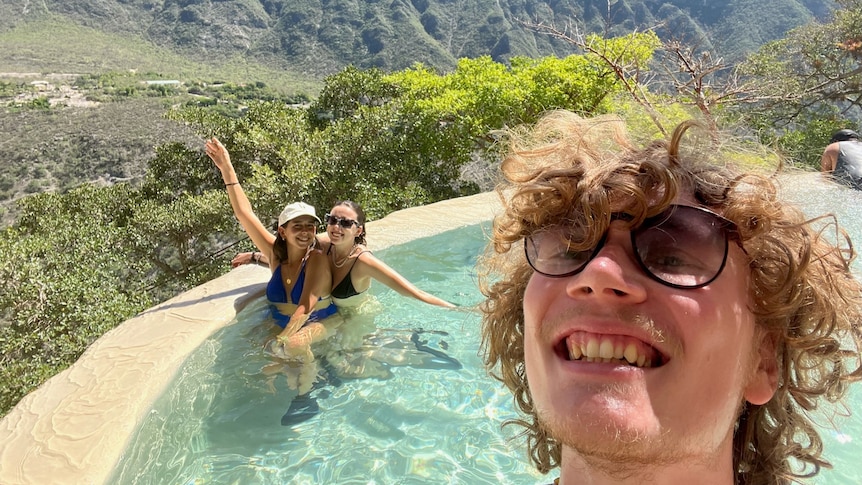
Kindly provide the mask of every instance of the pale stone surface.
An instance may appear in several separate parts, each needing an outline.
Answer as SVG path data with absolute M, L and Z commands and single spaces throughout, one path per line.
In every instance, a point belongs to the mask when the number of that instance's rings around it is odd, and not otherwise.
M 270 273 L 263 267 L 247 265 L 178 296 L 125 322 L 92 344 L 77 362 L 28 395 L 0 421 L 0 483 L 6 485 L 29 484 L 101 484 L 106 482 L 132 434 L 187 356 L 209 336 L 232 320 L 246 302 L 263 294 Z M 400 211 L 367 224 L 371 249 L 375 250 L 490 220 L 499 209 L 498 197 L 490 192 Z

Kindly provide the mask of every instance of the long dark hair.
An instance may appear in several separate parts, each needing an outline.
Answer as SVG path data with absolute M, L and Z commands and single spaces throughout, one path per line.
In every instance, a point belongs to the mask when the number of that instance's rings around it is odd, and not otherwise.
M 276 232 L 276 238 L 274 242 L 273 241 L 272 253 L 279 264 L 280 262 L 287 261 L 288 256 L 287 245 L 286 240 L 282 237 L 280 232 L 278 231 L 278 227 L 277 223 L 273 225 Z M 290 222 L 288 221 L 285 226 Z

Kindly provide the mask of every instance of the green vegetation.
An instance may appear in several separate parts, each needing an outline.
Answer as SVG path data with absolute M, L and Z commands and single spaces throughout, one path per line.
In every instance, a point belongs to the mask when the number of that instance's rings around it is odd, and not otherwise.
M 862 48 L 858 34 L 862 29 L 862 0 L 838 0 L 839 8 L 829 23 L 811 23 L 793 30 L 784 39 L 767 44 L 749 58 L 739 67 L 742 73 L 752 80 L 752 98 L 759 100 L 740 116 L 748 126 L 754 127 L 763 141 L 775 146 L 788 155 L 791 162 L 804 167 L 818 167 L 824 143 L 835 130 L 848 127 L 858 130 L 862 111 Z
M 145 308 L 152 303 L 145 294 L 128 290 L 115 282 L 138 272 L 141 265 L 124 252 L 114 250 L 125 243 L 127 235 L 118 222 L 128 216 L 132 200 L 128 199 L 129 186 L 119 185 L 105 188 L 85 186 L 63 195 L 41 194 L 23 199 L 24 208 L 17 225 L 0 232 L 0 277 L 4 283 L 0 289 L 0 306 L 3 322 L 0 332 L 2 354 L 0 402 L 4 412 L 29 390 L 34 388 L 76 359 L 89 344 L 124 319 Z
M 250 80 L 258 80 L 275 90 L 290 96 L 313 96 L 320 88 L 321 78 L 311 77 L 243 56 L 241 52 L 220 52 L 203 60 L 199 57 L 193 59 L 172 49 L 161 47 L 143 35 L 131 35 L 127 32 L 113 33 L 93 27 L 83 26 L 66 17 L 51 15 L 24 23 L 6 31 L 0 30 L 0 52 L 1 80 L 5 72 L 30 73 L 68 73 L 74 75 L 87 75 L 115 77 L 123 73 L 146 73 L 147 79 L 176 79 L 180 80 L 215 79 L 240 85 Z
M 737 60 L 764 43 L 782 38 L 788 30 L 827 14 L 831 0 L 737 0 L 730 2 L 628 0 L 624 1 L 591 0 L 564 2 L 541 0 L 508 0 L 457 2 L 442 0 L 412 0 L 408 2 L 316 2 L 301 0 L 236 0 L 218 3 L 204 0 L 95 2 L 80 0 L 9 0 L 0 4 L 0 64 L 5 70 L 82 73 L 133 69 L 174 74 L 181 79 L 213 77 L 203 64 L 220 69 L 233 66 L 234 74 L 245 79 L 259 79 L 273 86 L 299 92 L 315 92 L 300 83 L 317 83 L 348 65 L 392 71 L 405 69 L 418 62 L 451 72 L 460 59 L 489 55 L 499 63 L 518 56 L 539 57 L 550 55 L 562 57 L 579 52 L 566 41 L 535 32 L 534 25 L 552 25 L 584 34 L 598 33 L 609 38 L 653 29 L 663 40 L 677 39 L 715 53 L 722 58 Z M 271 66 L 283 80 L 255 71 L 259 66 Z
M 309 103 L 306 95 L 287 96 L 261 81 L 244 85 L 227 82 L 207 82 L 199 80 L 158 85 L 163 79 L 156 73 L 110 72 L 96 75 L 85 75 L 59 80 L 69 84 L 40 90 L 25 82 L 7 82 L 0 86 L 0 103 L 6 103 L 6 112 L 0 115 L 0 129 L 8 136 L 0 146 L 0 156 L 5 162 L 5 169 L 0 177 L 0 207 L 4 207 L 3 222 L 11 222 L 15 216 L 14 201 L 23 196 L 49 190 L 67 190 L 85 182 L 111 183 L 118 180 L 139 180 L 143 177 L 147 161 L 155 155 L 154 147 L 170 142 L 199 143 L 199 137 L 182 124 L 165 118 L 164 113 L 173 106 L 205 106 L 226 116 L 239 117 L 249 103 L 262 100 L 291 104 Z M 77 101 L 94 104 L 86 109 L 76 108 Z

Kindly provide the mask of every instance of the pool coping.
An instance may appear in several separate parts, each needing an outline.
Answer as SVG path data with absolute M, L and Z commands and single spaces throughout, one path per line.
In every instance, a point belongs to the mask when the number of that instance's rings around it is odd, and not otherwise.
M 213 333 L 228 324 L 245 304 L 264 293 L 270 272 L 259 266 L 245 265 L 147 310 L 124 322 L 94 342 L 75 363 L 23 398 L 0 422 L 0 482 L 5 485 L 62 483 L 105 484 L 131 438 L 155 400 L 171 380 L 187 356 Z M 367 223 L 370 249 L 376 250 L 491 220 L 501 207 L 496 193 L 488 192 L 394 212 L 383 219 Z

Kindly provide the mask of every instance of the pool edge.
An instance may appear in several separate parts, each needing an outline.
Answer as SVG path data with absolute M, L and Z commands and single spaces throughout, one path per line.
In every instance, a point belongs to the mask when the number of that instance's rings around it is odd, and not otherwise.
M 269 272 L 263 267 L 243 266 L 148 310 L 124 322 L 93 343 L 75 363 L 23 398 L 0 422 L 0 483 L 11 485 L 37 483 L 76 483 L 101 484 L 108 480 L 129 439 L 156 398 L 160 395 L 188 354 L 213 333 L 231 321 L 244 304 L 263 293 Z M 376 250 L 490 220 L 499 209 L 499 198 L 490 192 L 398 211 L 367 225 L 370 248 Z

